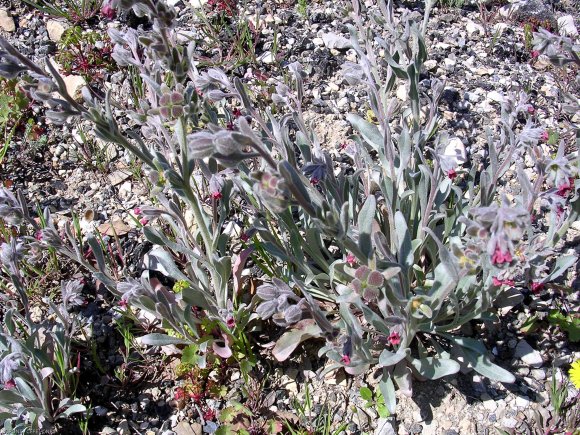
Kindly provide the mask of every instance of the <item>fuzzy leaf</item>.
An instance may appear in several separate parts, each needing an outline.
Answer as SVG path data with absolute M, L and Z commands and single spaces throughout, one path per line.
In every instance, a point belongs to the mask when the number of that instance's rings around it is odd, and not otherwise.
M 396 410 L 396 403 L 395 388 L 392 380 L 389 374 L 384 374 L 380 382 L 379 383 L 379 387 L 382 395 L 384 399 L 385 404 L 388 410 L 392 414 L 394 414 Z
M 544 279 L 544 282 L 549 282 L 554 280 L 563 274 L 565 271 L 576 263 L 578 259 L 575 255 L 568 255 L 564 256 L 559 256 L 556 260 L 556 262 L 551 273 Z
M 85 412 L 86 411 L 86 407 L 84 405 L 80 404 L 74 404 L 66 409 L 62 414 L 66 417 L 67 417 L 75 413 Z
M 369 195 L 360 211 L 358 216 L 359 238 L 359 248 L 369 259 L 372 254 L 371 231 L 376 209 L 376 199 L 374 195 Z
M 162 346 L 174 344 L 192 344 L 187 340 L 186 340 L 164 334 L 158 333 L 153 333 L 145 335 L 140 339 L 141 343 L 145 345 L 156 346 Z
M 406 357 L 406 352 L 400 352 L 394 353 L 389 351 L 385 349 L 381 353 L 379 359 L 379 366 L 384 367 L 388 367 L 392 366 L 396 364 Z
M 515 378 L 513 374 L 497 365 L 493 364 L 487 356 L 467 348 L 463 348 L 463 353 L 466 361 L 470 363 L 474 370 L 492 380 L 507 383 L 511 383 L 515 382 Z
M 382 133 L 379 130 L 376 125 L 370 123 L 364 119 L 357 115 L 353 114 L 347 115 L 347 119 L 357 131 L 359 131 L 365 141 L 374 149 L 378 151 L 382 148 L 384 140 Z
M 442 377 L 457 373 L 460 369 L 460 365 L 456 361 L 449 359 L 428 357 L 421 359 L 411 358 L 410 362 L 414 368 L 418 371 L 420 375 L 432 380 L 441 378 Z
M 310 338 L 320 336 L 322 332 L 321 328 L 311 319 L 306 319 L 296 324 L 294 328 L 284 333 L 276 343 L 275 347 L 273 348 L 272 353 L 278 361 L 283 361 L 287 359 L 300 343 Z
M 395 215 L 395 226 L 398 242 L 398 258 L 400 263 L 407 269 L 413 266 L 414 260 L 414 255 L 411 240 L 410 233 L 408 229 L 406 220 L 403 214 L 398 210 Z

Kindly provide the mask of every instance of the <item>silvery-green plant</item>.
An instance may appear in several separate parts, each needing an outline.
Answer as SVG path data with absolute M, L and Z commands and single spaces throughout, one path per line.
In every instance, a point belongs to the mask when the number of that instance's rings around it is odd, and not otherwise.
M 0 331 L 0 417 L 7 431 L 35 430 L 52 428 L 56 421 L 87 410 L 75 397 L 79 373 L 80 356 L 73 355 L 72 343 L 81 326 L 79 318 L 68 311 L 82 303 L 82 284 L 76 281 L 62 283 L 61 303 L 57 304 L 50 300 L 45 300 L 54 315 L 54 320 L 33 317 L 27 291 L 27 278 L 21 270 L 21 261 L 36 261 L 39 254 L 39 247 L 35 238 L 21 235 L 3 243 L 0 247 L 0 273 L 11 282 L 10 291 L 2 295 L 3 319 Z M 20 228 L 27 223 L 38 231 L 38 226 L 22 206 L 22 198 L 18 201 L 9 191 L 2 189 L 0 193 L 1 220 L 12 229 Z
M 172 26 L 174 11 L 162 2 L 124 0 L 118 4 L 153 18 L 152 31 L 111 32 L 117 62 L 137 69 L 146 87 L 136 109 L 127 111 L 137 129 L 123 131 L 114 118 L 109 95 L 103 103 L 84 93 L 84 105 L 68 98 L 56 101 L 50 92 L 39 92 L 38 87 L 67 92 L 53 68 L 49 79 L 4 42 L 0 70 L 11 76 L 32 69 L 31 92 L 51 106 L 54 120 L 78 116 L 93 122 L 98 137 L 125 147 L 145 164 L 161 208 L 141 208 L 152 224 L 145 227 L 145 236 L 157 246 L 148 256 L 148 269 L 160 272 L 180 283 L 181 292 L 170 291 L 148 275 L 118 283 L 106 271 L 98 243 L 88 237 L 97 265 L 85 264 L 116 294 L 161 319 L 180 336 L 150 335 L 144 340 L 153 344 L 195 343 L 202 354 L 211 342 L 215 352 L 227 356 L 233 323 L 243 329 L 252 317 L 238 299 L 243 263 L 252 255 L 268 281 L 257 289 L 257 314 L 287 328 L 272 351 L 279 361 L 289 357 L 302 341 L 315 336 L 327 339 L 320 353 L 335 362 L 328 369 L 342 368 L 355 375 L 375 366 L 382 367 L 381 389 L 390 410 L 394 411 L 394 386 L 411 395 L 411 377 L 438 378 L 469 367 L 495 380 L 513 382 L 513 374 L 493 364 L 480 340 L 460 335 L 460 326 L 472 320 L 493 320 L 498 307 L 518 304 L 522 289 L 536 290 L 558 278 L 577 260 L 573 255 L 560 256 L 549 271 L 546 262 L 578 213 L 578 156 L 565 155 L 563 142 L 554 159 L 541 145 L 542 130 L 532 123 L 525 94 L 510 95 L 502 105 L 499 129 L 489 130 L 485 158 L 470 163 L 450 132 L 439 131 L 438 102 L 446 85 L 432 78 L 429 90 L 421 87 L 420 76 L 427 54 L 424 39 L 427 21 L 407 12 L 395 18 L 391 4 L 380 3 L 380 10 L 365 12 L 354 0 L 350 41 L 359 61 L 343 65 L 345 81 L 366 88 L 378 126 L 353 113 L 347 117 L 356 131 L 343 151 L 351 158 L 354 171 L 336 170 L 331 158 L 303 117 L 303 73 L 299 64 L 289 64 L 290 81 L 278 84 L 272 98 L 282 116 L 256 109 L 246 85 L 215 68 L 199 72 L 191 62 L 196 46 L 180 46 Z M 43 240 L 82 263 L 83 257 L 74 240 L 64 243 L 57 233 L 43 232 Z M 396 86 L 405 86 L 409 98 L 401 103 L 393 95 Z M 162 219 L 170 229 L 169 234 L 155 227 L 155 219 Z M 507 173 L 517 174 L 515 187 L 505 183 Z M 535 177 L 523 168 L 530 160 L 536 169 Z M 363 25 L 363 12 L 368 14 L 373 27 Z M 232 217 L 241 215 L 242 229 Z

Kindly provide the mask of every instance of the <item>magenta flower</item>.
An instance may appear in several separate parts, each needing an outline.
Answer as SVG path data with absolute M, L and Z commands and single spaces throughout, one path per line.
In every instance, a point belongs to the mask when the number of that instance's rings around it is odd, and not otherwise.
M 134 214 L 137 216 L 141 214 L 142 212 L 141 208 L 139 207 L 135 207 L 133 210 Z
M 535 109 L 532 105 L 528 105 L 527 110 L 529 114 L 533 114 L 535 113 Z
M 544 283 L 531 281 L 533 282 L 530 283 L 531 289 L 531 291 L 534 293 L 538 293 L 542 290 L 544 289 Z
M 505 279 L 498 279 L 498 278 L 494 276 L 492 280 L 493 280 L 493 285 L 496 286 L 500 286 L 504 285 L 513 286 L 515 285 L 515 282 L 513 280 Z
M 400 334 L 396 332 L 390 332 L 392 333 L 388 336 L 388 340 L 389 344 L 394 346 L 400 344 L 401 340 Z
M 349 355 L 347 354 L 343 354 L 341 358 L 341 362 L 345 364 L 346 365 L 350 365 L 351 361 L 351 359 Z
M 449 169 L 447 173 L 449 179 L 453 180 L 457 177 L 457 173 L 456 173 L 455 169 Z
M 549 139 L 549 132 L 546 130 L 545 130 L 541 133 L 540 138 L 541 140 L 545 142 L 547 142 Z
M 562 180 L 558 186 L 557 187 L 558 189 L 557 194 L 562 197 L 567 197 L 569 193 L 573 191 L 574 181 L 574 179 L 570 177 L 570 178 Z
M 112 20 L 115 18 L 116 14 L 115 8 L 112 6 L 112 2 L 110 1 L 106 1 L 103 5 L 100 11 L 101 15 L 106 18 L 110 20 Z
M 496 265 L 500 264 L 509 263 L 513 260 L 513 258 L 509 250 L 506 250 L 504 253 L 498 243 L 492 256 L 492 264 Z
M 219 191 L 215 191 L 211 193 L 211 195 L 212 199 L 217 200 L 221 199 L 223 196 L 221 192 Z
M 236 322 L 235 323 L 235 318 L 231 314 L 227 316 L 226 320 L 226 324 L 229 329 L 231 329 L 235 328 Z
M 8 390 L 12 389 L 16 387 L 15 381 L 12 379 L 8 380 L 4 383 L 4 387 L 7 391 Z
M 353 267 L 355 263 L 356 265 L 356 258 L 353 253 L 349 253 L 346 258 L 346 262 L 349 266 Z

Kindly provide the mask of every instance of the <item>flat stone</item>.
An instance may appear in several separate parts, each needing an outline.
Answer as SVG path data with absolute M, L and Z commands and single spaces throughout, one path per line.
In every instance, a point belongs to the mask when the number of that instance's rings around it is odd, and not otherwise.
M 455 164 L 460 165 L 467 161 L 467 154 L 465 146 L 460 138 L 456 137 L 452 137 L 445 148 L 444 155 L 452 158 L 455 160 Z
M 6 32 L 14 32 L 16 28 L 14 20 L 11 15 L 9 15 L 8 11 L 4 9 L 0 9 L 0 29 L 1 29 Z
M 527 397 L 517 396 L 515 402 L 517 407 L 524 408 L 528 408 L 530 405 L 530 401 Z
M 478 24 L 469 19 L 465 25 L 465 29 L 468 35 L 471 37 L 475 34 L 484 35 L 484 29 L 482 25 Z
M 491 91 L 487 93 L 487 99 L 494 102 L 500 103 L 504 101 L 504 99 L 503 95 L 496 91 Z
M 131 430 L 128 421 L 125 419 L 119 423 L 117 430 L 118 431 L 120 435 L 129 435 L 131 434 Z
M 275 56 L 269 51 L 267 51 L 260 56 L 258 60 L 265 64 L 273 64 L 275 60 Z
M 176 435 L 200 435 L 203 433 L 201 424 L 195 422 L 190 424 L 190 423 L 186 421 L 182 421 L 177 424 L 177 426 L 173 429 Z
M 46 27 L 50 40 L 58 43 L 61 39 L 63 34 L 66 30 L 68 26 L 63 22 L 59 20 L 49 20 L 46 25 Z
M 574 18 L 570 15 L 566 15 L 561 17 L 557 20 L 558 24 L 558 28 L 561 35 L 569 36 L 571 37 L 578 36 L 578 31 L 574 23 Z
M 129 178 L 131 174 L 128 171 L 118 170 L 109 175 L 108 177 L 110 182 L 112 186 L 116 186 L 122 183 Z
M 538 351 L 533 349 L 526 340 L 520 340 L 517 345 L 514 352 L 514 357 L 521 359 L 524 363 L 531 367 L 536 368 L 540 368 L 543 364 L 543 360 L 541 355 Z
M 396 435 L 397 433 L 394 426 L 394 420 L 391 418 L 381 418 L 377 421 L 375 430 L 374 435 Z
M 431 71 L 437 68 L 437 61 L 432 59 L 425 61 L 424 66 L 426 70 Z
M 82 89 L 86 84 L 86 82 L 84 78 L 80 76 L 72 75 L 64 76 L 63 78 L 66 87 L 67 93 L 75 99 L 79 97 Z
M 505 417 L 507 418 L 502 419 L 501 424 L 506 428 L 511 429 L 515 428 L 518 423 L 518 422 L 515 418 L 509 417 Z

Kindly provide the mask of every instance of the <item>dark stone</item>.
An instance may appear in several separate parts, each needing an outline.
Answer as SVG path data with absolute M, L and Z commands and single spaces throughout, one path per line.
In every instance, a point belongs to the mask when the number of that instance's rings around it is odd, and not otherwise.
M 515 10 L 512 17 L 515 21 L 525 24 L 530 24 L 535 28 L 542 27 L 550 29 L 557 29 L 557 22 L 552 11 L 547 2 L 540 0 L 528 0 L 520 4 Z

